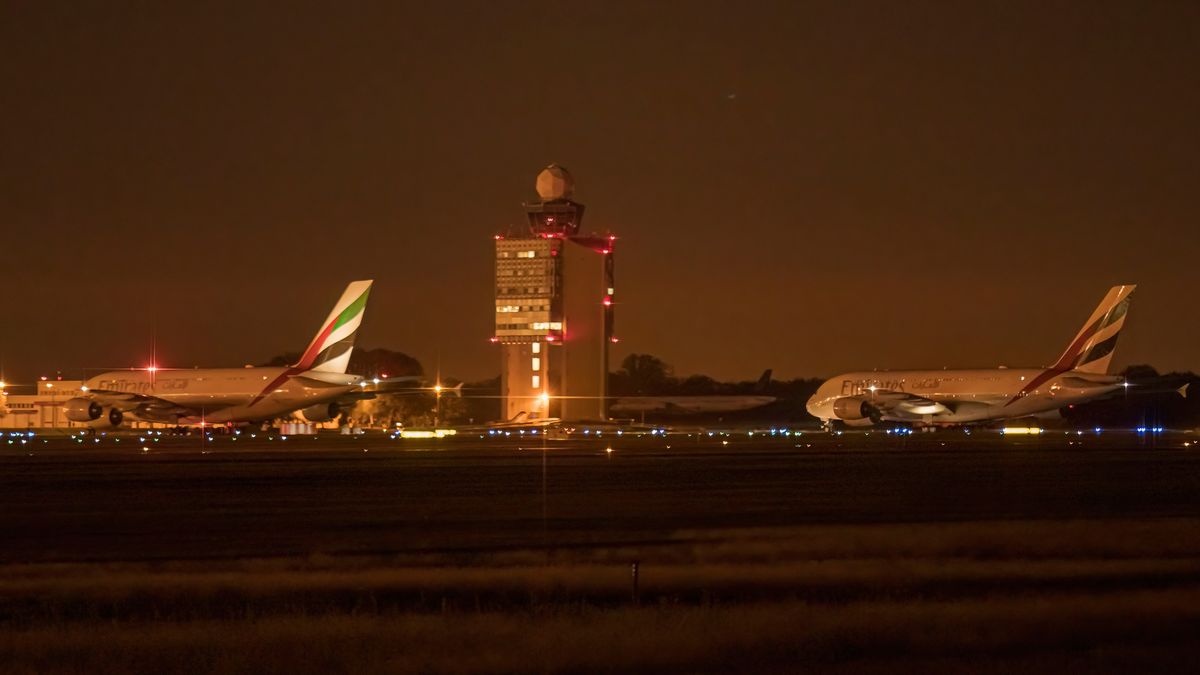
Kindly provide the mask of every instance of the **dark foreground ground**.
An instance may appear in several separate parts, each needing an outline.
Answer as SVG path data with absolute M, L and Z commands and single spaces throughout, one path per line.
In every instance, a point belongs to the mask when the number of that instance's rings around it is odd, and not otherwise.
M 374 437 L 197 439 L 103 438 L 99 443 L 43 438 L 0 445 L 0 670 L 8 672 L 319 672 L 738 671 L 953 672 L 1189 670 L 1200 645 L 1200 450 L 1191 434 L 1153 436 L 1107 433 L 1003 439 L 993 434 L 869 435 L 608 437 L 585 442 L 464 438 L 417 442 Z

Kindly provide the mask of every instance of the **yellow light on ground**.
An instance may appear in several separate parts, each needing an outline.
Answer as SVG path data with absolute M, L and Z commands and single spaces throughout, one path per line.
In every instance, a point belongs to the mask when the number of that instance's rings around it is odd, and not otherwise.
M 457 430 L 453 429 L 437 429 L 433 430 L 404 430 L 400 432 L 400 437 L 408 439 L 420 439 L 443 438 L 449 436 L 453 436 L 457 434 Z
M 1036 427 L 1006 427 L 1001 429 L 1001 433 L 1005 435 L 1035 435 L 1043 433 L 1043 429 Z
M 539 399 L 543 406 L 548 406 L 549 400 L 550 398 L 548 393 L 543 392 L 540 396 Z

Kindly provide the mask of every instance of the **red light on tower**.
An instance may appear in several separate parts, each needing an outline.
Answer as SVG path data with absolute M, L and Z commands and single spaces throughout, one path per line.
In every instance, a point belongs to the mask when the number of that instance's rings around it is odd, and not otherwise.
M 602 304 L 607 307 L 612 306 L 613 302 L 613 300 L 611 296 L 607 296 L 603 299 Z

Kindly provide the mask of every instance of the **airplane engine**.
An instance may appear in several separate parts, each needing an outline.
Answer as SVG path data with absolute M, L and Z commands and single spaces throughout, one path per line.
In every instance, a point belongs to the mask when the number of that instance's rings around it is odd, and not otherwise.
M 122 411 L 114 407 L 103 408 L 102 414 L 98 417 L 90 421 L 89 427 L 96 429 L 103 429 L 120 427 L 124 419 L 124 415 Z
M 868 420 L 872 422 L 877 422 L 879 417 L 879 410 L 873 405 L 862 397 L 843 397 L 834 401 L 833 408 L 834 415 L 843 421 L 852 422 L 863 420 Z
M 69 400 L 65 403 L 64 408 L 65 415 L 67 419 L 73 422 L 89 422 L 100 418 L 104 412 L 102 406 L 98 403 L 90 399 L 82 397 L 77 397 Z
M 342 411 L 341 407 L 335 402 L 329 402 L 311 406 L 302 410 L 301 413 L 306 420 L 314 423 L 325 422 L 333 419 L 340 415 Z

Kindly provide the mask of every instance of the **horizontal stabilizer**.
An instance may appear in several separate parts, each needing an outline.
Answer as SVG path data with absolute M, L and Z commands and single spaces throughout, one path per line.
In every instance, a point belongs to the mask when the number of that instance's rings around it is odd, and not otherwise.
M 1088 389 L 1096 387 L 1112 386 L 1122 382 L 1123 378 L 1116 376 L 1081 376 L 1069 375 L 1063 377 L 1061 380 L 1062 385 L 1074 389 Z

